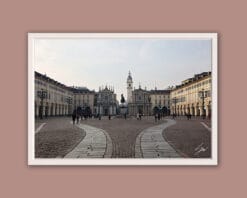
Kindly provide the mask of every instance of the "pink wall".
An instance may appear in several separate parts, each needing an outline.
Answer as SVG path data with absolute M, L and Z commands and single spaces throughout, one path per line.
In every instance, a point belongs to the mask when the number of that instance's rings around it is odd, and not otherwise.
M 246 176 L 246 147 L 247 131 L 244 125 L 246 121 L 244 112 L 246 108 L 246 88 L 242 90 L 246 76 L 246 37 L 247 33 L 246 18 L 246 4 L 242 1 L 217 1 L 213 0 L 201 1 L 196 0 L 178 1 L 161 1 L 127 0 L 123 1 L 113 0 L 97 1 L 93 0 L 87 1 L 72 0 L 67 2 L 58 0 L 22 1 L 1 0 L 0 7 L 0 22 L 1 26 L 0 41 L 1 56 L 0 60 L 1 72 L 0 84 L 1 88 L 1 111 L 0 154 L 1 158 L 0 181 L 0 197 L 60 197 L 169 197 L 242 197 L 246 192 L 243 181 Z M 219 167 L 214 167 L 27 167 L 27 32 L 219 32 Z

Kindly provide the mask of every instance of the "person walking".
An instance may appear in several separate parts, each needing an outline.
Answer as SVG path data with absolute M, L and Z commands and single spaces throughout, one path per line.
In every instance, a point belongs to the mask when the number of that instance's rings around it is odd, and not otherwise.
M 78 113 L 76 114 L 77 124 L 79 124 L 79 114 Z
M 73 126 L 75 123 L 76 117 L 76 113 L 74 112 L 73 112 L 72 116 Z

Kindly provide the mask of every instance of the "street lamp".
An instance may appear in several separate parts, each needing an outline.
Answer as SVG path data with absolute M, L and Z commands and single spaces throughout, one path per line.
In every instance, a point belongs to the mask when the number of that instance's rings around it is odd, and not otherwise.
M 205 111 L 204 106 L 206 94 L 206 90 L 205 92 L 203 88 L 202 90 L 198 92 L 200 100 L 201 98 L 202 100 L 202 116 L 204 120 L 205 117 Z
M 40 119 L 43 119 L 43 102 L 45 98 L 46 100 L 47 96 L 47 91 L 42 89 L 40 90 L 42 91 L 38 91 L 37 94 L 38 96 L 41 100 L 40 115 Z
M 66 100 L 66 101 L 68 104 L 68 115 L 70 115 L 71 110 L 72 98 L 71 97 L 67 97 Z

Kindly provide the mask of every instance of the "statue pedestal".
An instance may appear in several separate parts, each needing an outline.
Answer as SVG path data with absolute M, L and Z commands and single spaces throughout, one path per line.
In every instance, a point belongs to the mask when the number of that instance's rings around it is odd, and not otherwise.
M 121 103 L 119 107 L 120 111 L 120 115 L 125 116 L 123 115 L 127 115 L 128 112 L 127 111 L 128 108 L 126 103 Z

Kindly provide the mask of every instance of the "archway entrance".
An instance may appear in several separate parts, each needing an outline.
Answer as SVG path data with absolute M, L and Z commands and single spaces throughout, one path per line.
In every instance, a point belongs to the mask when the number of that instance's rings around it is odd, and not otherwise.
M 167 116 L 168 114 L 168 109 L 165 105 L 163 108 L 162 106 L 162 112 L 163 116 Z
M 108 108 L 104 108 L 104 115 L 107 116 L 109 112 L 108 113 Z
M 156 115 L 154 114 L 159 114 L 160 112 L 159 113 L 159 109 L 156 105 L 153 109 L 153 114 Z
M 138 106 L 138 112 L 139 114 L 143 114 L 143 106 Z

